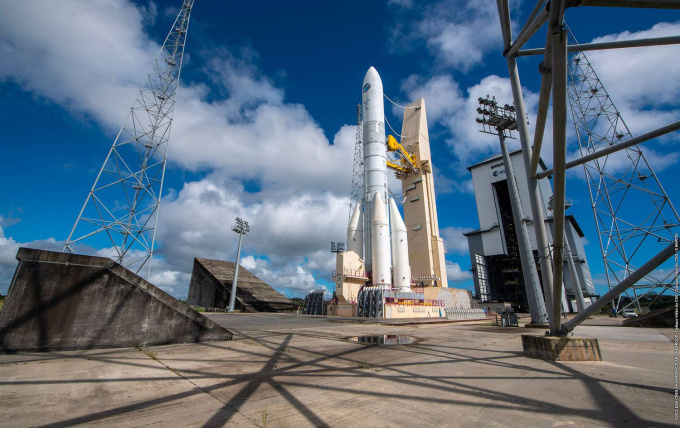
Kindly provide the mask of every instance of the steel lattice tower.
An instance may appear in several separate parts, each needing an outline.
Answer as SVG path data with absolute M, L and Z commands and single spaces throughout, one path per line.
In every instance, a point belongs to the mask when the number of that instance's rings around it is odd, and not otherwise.
M 639 146 L 635 145 L 614 154 L 583 164 L 587 180 L 605 267 L 607 281 L 610 289 L 616 285 L 674 239 L 673 227 L 677 233 L 680 219 L 669 198 Z M 569 54 L 568 81 L 569 102 L 582 157 L 631 138 L 631 133 L 596 73 L 583 52 L 573 52 Z M 660 295 L 669 290 L 673 292 L 674 271 L 666 262 L 624 293 L 633 300 L 625 308 L 633 304 L 641 310 L 640 299 L 653 290 Z M 616 301 L 617 310 L 623 309 L 620 296 Z M 577 44 L 570 31 L 570 44 Z
M 364 181 L 363 158 L 362 127 L 361 104 L 357 105 L 357 117 L 356 140 L 355 146 L 353 170 L 351 191 L 350 198 L 349 218 L 351 219 L 354 210 L 359 200 L 363 198 L 364 194 Z
M 168 150 L 168 146 L 190 15 L 194 0 L 184 0 L 177 17 L 141 89 L 112 145 L 89 193 L 65 245 L 65 251 L 76 253 L 76 247 L 113 248 L 117 262 L 138 273 L 146 266 L 148 272 L 154 248 L 156 224 L 159 211 Z

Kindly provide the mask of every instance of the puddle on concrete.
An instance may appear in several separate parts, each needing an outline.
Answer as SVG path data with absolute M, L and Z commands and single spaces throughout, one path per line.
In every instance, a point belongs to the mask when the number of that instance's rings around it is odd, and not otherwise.
M 412 336 L 402 335 L 370 335 L 368 336 L 359 336 L 347 337 L 346 340 L 363 344 L 392 345 L 405 345 L 414 344 L 419 342 L 423 340 Z

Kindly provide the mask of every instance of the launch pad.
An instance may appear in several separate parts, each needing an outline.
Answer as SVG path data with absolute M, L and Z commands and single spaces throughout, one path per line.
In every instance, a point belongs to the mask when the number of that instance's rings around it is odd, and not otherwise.
M 509 329 L 476 322 L 388 326 L 380 323 L 334 322 L 334 318 L 298 318 L 294 315 L 261 313 L 257 314 L 205 314 L 209 319 L 234 330 L 234 341 L 156 346 L 138 350 L 132 348 L 0 355 L 0 396 L 7 397 L 0 411 L 4 426 L 70 426 L 81 424 L 116 426 L 265 426 L 319 426 L 522 426 L 548 427 L 556 424 L 576 426 L 672 426 L 673 410 L 663 403 L 672 402 L 673 330 L 587 325 L 578 325 L 575 334 L 598 337 L 605 362 L 570 362 L 541 360 L 523 355 L 520 337 L 527 329 Z M 348 336 L 402 335 L 420 339 L 417 343 L 396 345 L 347 341 Z

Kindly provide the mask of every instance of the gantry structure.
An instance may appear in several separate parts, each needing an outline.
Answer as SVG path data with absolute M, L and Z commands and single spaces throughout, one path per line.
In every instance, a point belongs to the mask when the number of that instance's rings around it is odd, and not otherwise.
M 137 273 L 146 268 L 148 276 L 155 243 L 156 225 L 160 206 L 172 123 L 190 16 L 194 0 L 185 0 L 131 108 L 110 149 L 71 231 L 66 241 L 64 251 L 75 253 L 79 250 L 88 252 L 88 247 L 111 249 L 114 260 Z
M 530 192 L 530 199 L 549 320 L 549 334 L 566 335 L 577 325 L 628 290 L 647 285 L 650 290 L 662 286 L 677 292 L 677 277 L 667 278 L 660 283 L 650 284 L 651 273 L 678 251 L 676 243 L 658 239 L 662 249 L 649 259 L 649 253 L 639 250 L 641 243 L 650 242 L 649 236 L 671 229 L 677 222 L 677 214 L 654 175 L 658 188 L 650 189 L 643 175 L 652 170 L 637 145 L 680 128 L 680 121 L 636 137 L 632 136 L 618 114 L 596 75 L 585 58 L 584 51 L 680 44 L 680 36 L 585 44 L 569 43 L 569 33 L 565 23 L 565 10 L 574 7 L 614 7 L 680 9 L 680 2 L 672 0 L 566 0 L 538 1 L 515 39 L 512 35 L 509 0 L 497 0 L 504 47 L 517 117 L 526 117 L 517 59 L 522 56 L 544 55 L 538 70 L 542 73 L 534 136 L 531 137 L 526 121 L 518 120 L 518 131 L 526 168 L 525 175 Z M 567 254 L 564 241 L 566 174 L 568 168 L 585 165 L 605 261 L 619 257 L 615 262 L 606 266 L 610 283 L 610 290 L 568 322 L 560 324 L 564 258 Z M 652 198 L 652 221 L 623 220 L 622 202 L 631 188 L 647 189 L 640 193 Z M 548 244 L 538 189 L 538 178 L 553 176 L 553 209 L 552 252 Z M 538 174 L 537 169 L 551 101 L 552 111 L 553 168 Z M 567 118 L 570 108 L 574 116 L 582 155 L 579 159 L 566 162 L 566 140 Z M 626 150 L 631 166 L 622 174 L 613 174 L 605 169 L 607 156 Z M 545 48 L 520 50 L 542 26 L 547 26 Z M 664 206 L 672 215 L 662 216 Z M 633 252 L 626 250 L 633 242 Z M 632 263 L 632 255 L 638 256 Z

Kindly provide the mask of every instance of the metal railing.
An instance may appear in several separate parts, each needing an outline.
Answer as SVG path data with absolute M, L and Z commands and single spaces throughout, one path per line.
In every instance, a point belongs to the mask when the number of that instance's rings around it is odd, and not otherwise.
M 486 319 L 486 314 L 483 309 L 468 309 L 448 308 L 444 308 L 447 320 L 465 320 Z

